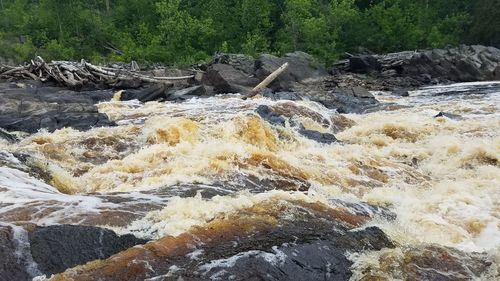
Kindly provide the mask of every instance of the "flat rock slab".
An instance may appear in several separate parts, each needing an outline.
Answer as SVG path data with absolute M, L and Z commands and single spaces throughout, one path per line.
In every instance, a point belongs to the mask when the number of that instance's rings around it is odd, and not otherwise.
M 139 239 L 132 235 L 117 236 L 113 231 L 96 227 L 68 225 L 55 225 L 57 226 L 40 227 L 29 233 L 29 238 L 31 246 L 31 251 L 33 258 L 41 272 L 49 275 L 61 272 L 68 268 L 83 264 L 98 259 L 104 259 L 114 254 L 129 248 L 138 244 L 143 244 L 148 241 Z
M 369 220 L 367 216 L 355 214 L 344 208 L 330 208 L 321 204 L 275 199 L 271 199 L 239 211 L 234 214 L 220 217 L 201 227 L 193 227 L 191 231 L 175 237 L 167 236 L 139 247 L 129 249 L 103 261 L 97 261 L 81 267 L 74 268 L 54 277 L 53 280 L 143 280 L 150 278 L 157 280 L 318 280 L 348 280 L 352 274 L 350 269 L 352 262 L 347 258 L 348 252 L 352 253 L 394 247 L 392 243 L 380 229 L 373 227 L 360 230 L 357 229 Z
M 114 122 L 110 121 L 106 115 L 99 113 L 95 104 L 102 101 L 109 100 L 114 96 L 111 90 L 99 91 L 91 91 L 77 92 L 55 87 L 46 87 L 39 85 L 31 85 L 7 84 L 0 84 L 0 128 L 10 131 L 21 131 L 29 133 L 34 133 L 41 129 L 46 129 L 52 131 L 66 127 L 71 127 L 80 130 L 87 130 L 93 127 L 109 126 L 113 126 Z

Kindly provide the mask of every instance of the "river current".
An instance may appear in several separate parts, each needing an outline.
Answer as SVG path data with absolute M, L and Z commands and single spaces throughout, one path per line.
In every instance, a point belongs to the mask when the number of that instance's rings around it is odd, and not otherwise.
M 362 114 L 338 114 L 317 103 L 304 101 L 275 101 L 261 97 L 243 100 L 238 96 L 224 96 L 190 100 L 182 103 L 150 103 L 112 101 L 99 103 L 99 111 L 107 115 L 120 126 L 82 132 L 67 128 L 50 133 L 42 132 L 29 136 L 14 144 L 0 141 L 0 217 L 2 223 L 19 226 L 27 225 L 76 224 L 101 226 L 122 234 L 130 233 L 156 242 L 167 248 L 186 243 L 185 233 L 196 233 L 205 238 L 216 232 L 229 229 L 228 221 L 249 222 L 234 228 L 233 232 L 250 233 L 263 221 L 278 225 L 273 233 L 295 225 L 297 207 L 344 209 L 355 215 L 364 214 L 368 219 L 353 223 L 349 230 L 377 226 L 387 235 L 396 247 L 345 253 L 351 264 L 352 280 L 389 280 L 409 278 L 405 266 L 412 255 L 449 257 L 459 263 L 468 264 L 473 255 L 480 255 L 488 266 L 478 273 L 471 269 L 468 276 L 484 280 L 493 280 L 499 276 L 500 254 L 500 83 L 484 82 L 431 87 L 410 92 L 408 98 L 381 92 L 373 93 L 380 102 L 394 103 L 385 110 Z M 220 280 L 231 279 L 222 270 L 237 266 L 239 259 L 250 256 L 276 264 L 287 260 L 287 253 L 280 248 L 284 241 L 277 239 L 267 250 L 248 247 L 219 258 L 203 258 L 194 266 L 169 265 L 167 272 L 157 272 L 152 258 L 148 260 L 155 280 L 162 280 L 183 271 L 191 271 L 207 279 Z M 98 279 L 107 261 L 99 261 L 54 278 Z M 307 129 L 334 134 L 340 142 L 323 144 L 300 135 L 297 123 Z M 254 111 L 264 104 L 287 118 L 284 126 L 268 123 Z M 187 252 L 192 261 L 211 250 L 229 251 L 210 239 L 214 245 L 205 241 Z M 457 280 L 468 275 L 458 270 L 447 274 Z M 146 256 L 131 249 L 127 256 Z M 440 111 L 453 114 L 435 117 Z M 119 271 L 119 262 L 115 259 L 114 270 Z M 25 169 L 26 162 L 34 173 Z

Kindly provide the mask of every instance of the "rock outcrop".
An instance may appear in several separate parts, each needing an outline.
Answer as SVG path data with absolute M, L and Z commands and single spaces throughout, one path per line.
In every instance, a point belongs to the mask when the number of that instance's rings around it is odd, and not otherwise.
M 308 79 L 321 77 L 329 75 L 326 71 L 320 64 L 316 63 L 311 56 L 303 52 L 293 52 L 285 55 L 281 57 L 265 54 L 254 60 L 249 56 L 234 54 L 217 54 L 212 64 L 208 66 L 205 74 L 202 80 L 203 84 L 213 86 L 216 93 L 240 93 L 245 94 L 250 92 L 252 88 L 278 68 L 285 63 L 289 64 L 288 69 L 282 74 L 269 86 L 272 90 L 283 91 L 292 90 L 295 83 L 302 83 Z
M 381 55 L 360 55 L 354 56 L 345 61 L 341 61 L 337 64 L 335 69 L 345 73 L 349 72 L 367 74 L 372 77 L 365 79 L 375 78 L 378 82 L 374 83 L 392 88 L 415 88 L 423 85 L 453 82 L 464 82 L 498 80 L 500 79 L 500 50 L 496 48 L 477 45 L 470 46 L 462 45 L 456 48 L 427 50 L 421 51 L 410 51 Z
M 173 280 L 208 280 L 212 279 L 229 280 L 316 280 L 325 278 L 331 280 L 348 280 L 352 274 L 351 269 L 352 262 L 347 257 L 348 253 L 356 253 L 371 250 L 377 251 L 386 248 L 394 248 L 393 244 L 379 228 L 373 227 L 358 229 L 370 217 L 354 213 L 344 207 L 330 208 L 321 204 L 276 199 L 263 201 L 251 207 L 227 216 L 222 216 L 201 227 L 195 227 L 189 232 L 175 237 L 167 236 L 140 247 L 131 248 L 108 259 L 72 269 L 54 277 L 54 280 L 117 280 L 121 279 L 136 280 L 165 276 Z
M 114 125 L 106 115 L 99 113 L 95 104 L 101 101 L 110 100 L 113 96 L 112 91 L 94 91 L 76 92 L 56 87 L 50 87 L 35 83 L 18 84 L 4 83 L 0 85 L 0 127 L 9 131 L 21 131 L 29 133 L 34 133 L 42 128 L 52 131 L 66 127 L 71 127 L 81 130 L 87 130 L 93 127 L 110 126 Z
M 34 260 L 38 265 L 39 270 L 43 273 L 49 275 L 62 272 L 66 269 L 98 259 L 105 259 L 114 254 L 138 244 L 143 244 L 148 241 L 139 239 L 132 235 L 117 236 L 113 231 L 97 227 L 68 225 L 56 225 L 45 227 L 38 227 L 28 234 L 31 247 L 31 252 Z

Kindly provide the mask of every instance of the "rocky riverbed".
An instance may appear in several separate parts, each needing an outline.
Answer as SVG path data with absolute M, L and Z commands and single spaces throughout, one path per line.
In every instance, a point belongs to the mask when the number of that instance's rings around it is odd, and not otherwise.
M 359 55 L 338 63 L 332 71 L 321 67 L 306 54 L 298 52 L 279 58 L 268 55 L 255 59 L 241 55 L 219 54 L 212 63 L 198 67 L 196 78 L 165 85 L 138 84 L 133 87 L 70 89 L 45 81 L 2 81 L 0 87 L 0 280 L 265 280 L 498 280 L 500 261 L 500 82 L 491 81 L 499 78 L 500 50 L 479 46 L 464 46 L 454 49 L 384 55 Z M 247 99 L 243 95 L 284 62 L 291 64 L 289 70 L 260 95 Z M 170 70 L 155 70 L 160 77 Z

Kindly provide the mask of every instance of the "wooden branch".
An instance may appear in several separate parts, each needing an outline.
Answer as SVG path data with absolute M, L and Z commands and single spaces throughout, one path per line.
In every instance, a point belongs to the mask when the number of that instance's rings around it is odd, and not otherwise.
M 186 75 L 188 76 L 171 77 L 154 77 L 154 79 L 161 80 L 184 80 L 191 79 L 195 77 L 195 75 Z
M 286 63 L 273 72 L 267 77 L 259 84 L 255 87 L 247 97 L 252 97 L 258 94 L 263 90 L 270 84 L 280 75 L 287 69 L 289 64 L 287 63 Z

